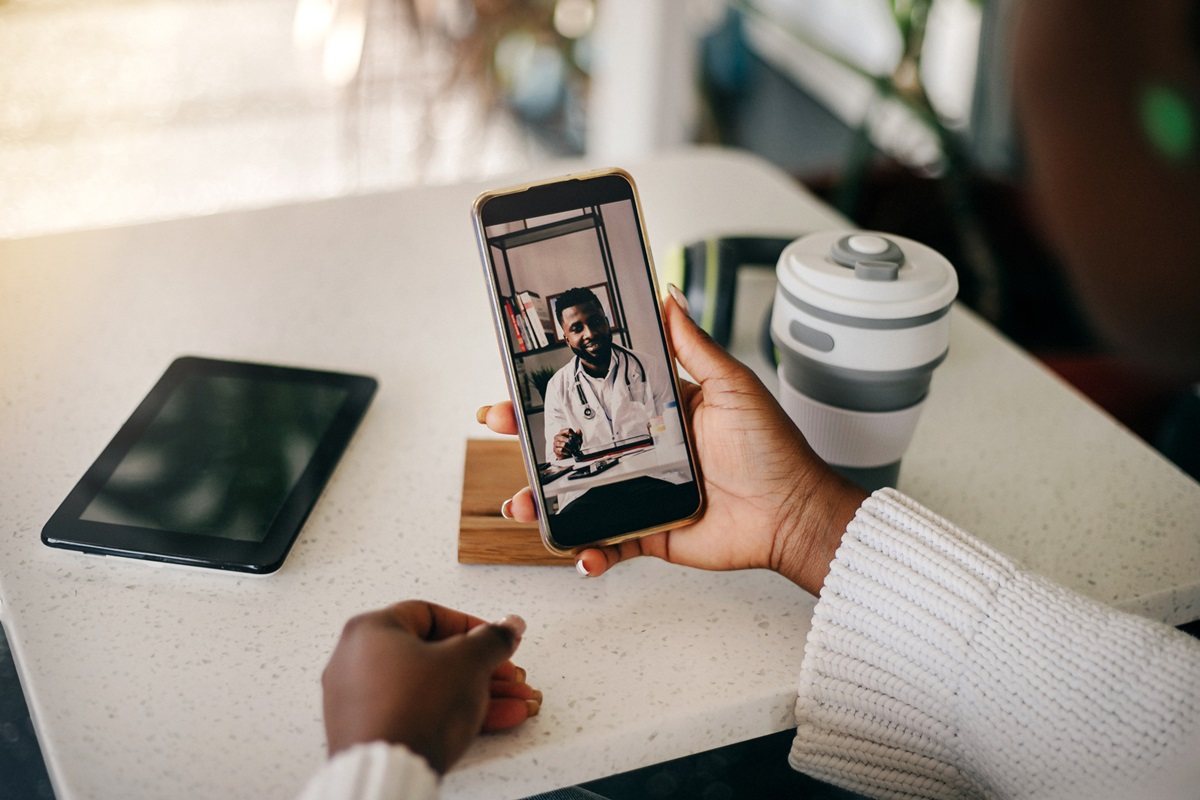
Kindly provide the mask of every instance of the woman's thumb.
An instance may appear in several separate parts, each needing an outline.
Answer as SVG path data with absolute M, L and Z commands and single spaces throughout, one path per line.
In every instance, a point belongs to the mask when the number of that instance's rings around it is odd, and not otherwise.
M 666 322 L 673 349 L 680 365 L 702 386 L 712 381 L 721 381 L 733 377 L 743 366 L 731 356 L 691 319 L 688 313 L 687 302 L 678 288 L 670 284 L 669 291 L 671 300 L 665 304 Z M 713 386 L 718 390 L 725 387 Z
M 520 616 L 510 615 L 497 622 L 481 624 L 470 630 L 462 639 L 461 645 L 467 652 L 468 657 L 480 664 L 489 672 L 511 657 L 516 650 L 526 629 L 526 623 Z

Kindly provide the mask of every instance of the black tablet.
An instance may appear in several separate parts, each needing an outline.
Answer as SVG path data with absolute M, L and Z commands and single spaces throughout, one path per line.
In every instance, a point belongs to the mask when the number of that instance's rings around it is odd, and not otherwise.
M 266 574 L 279 568 L 363 416 L 378 385 L 368 376 L 184 356 L 174 361 L 46 524 L 41 537 L 48 546 L 195 566 Z

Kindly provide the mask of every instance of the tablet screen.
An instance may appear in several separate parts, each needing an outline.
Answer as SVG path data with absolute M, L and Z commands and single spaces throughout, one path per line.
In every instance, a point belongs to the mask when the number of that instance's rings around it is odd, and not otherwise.
M 183 356 L 174 361 L 43 528 L 42 540 L 48 545 L 84 551 L 249 572 L 269 572 L 279 568 L 372 399 L 377 383 L 368 376 Z
M 259 542 L 265 537 L 270 524 L 311 459 L 317 445 L 348 393 L 344 388 L 220 375 L 190 375 L 182 381 L 80 515 L 81 520 L 161 529 L 193 534 Z

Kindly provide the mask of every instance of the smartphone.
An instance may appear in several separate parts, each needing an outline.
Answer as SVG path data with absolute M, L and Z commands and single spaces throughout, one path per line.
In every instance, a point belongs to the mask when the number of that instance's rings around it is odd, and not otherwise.
M 664 330 L 656 280 L 636 188 L 627 171 L 608 169 L 484 193 L 476 199 L 472 212 L 504 368 L 517 419 L 524 460 L 536 504 L 543 543 L 553 552 L 566 555 L 683 525 L 701 515 L 704 498 L 670 345 Z

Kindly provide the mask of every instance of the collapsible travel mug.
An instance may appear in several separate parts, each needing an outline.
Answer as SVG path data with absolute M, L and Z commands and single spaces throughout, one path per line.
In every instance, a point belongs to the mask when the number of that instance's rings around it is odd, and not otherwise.
M 912 438 L 934 369 L 947 355 L 949 336 L 949 310 L 958 290 L 957 275 L 948 260 L 929 247 L 903 237 L 882 233 L 844 230 L 809 234 L 787 245 L 777 264 L 778 285 L 772 313 L 771 335 L 779 355 L 780 402 L 822 459 L 869 491 L 896 484 L 903 455 Z

